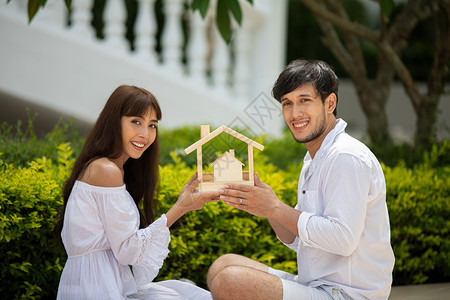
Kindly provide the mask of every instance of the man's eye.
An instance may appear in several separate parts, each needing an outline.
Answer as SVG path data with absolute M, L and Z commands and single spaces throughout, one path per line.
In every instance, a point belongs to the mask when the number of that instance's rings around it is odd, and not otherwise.
M 282 106 L 287 106 L 291 104 L 288 102 L 284 102 L 283 101 Z

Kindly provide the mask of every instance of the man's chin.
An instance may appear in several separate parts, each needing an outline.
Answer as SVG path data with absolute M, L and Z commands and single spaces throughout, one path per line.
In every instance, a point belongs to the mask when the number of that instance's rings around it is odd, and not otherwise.
M 295 134 L 291 132 L 294 139 L 297 143 L 302 143 L 304 144 L 310 142 L 316 138 L 314 137 L 298 137 L 294 135 Z

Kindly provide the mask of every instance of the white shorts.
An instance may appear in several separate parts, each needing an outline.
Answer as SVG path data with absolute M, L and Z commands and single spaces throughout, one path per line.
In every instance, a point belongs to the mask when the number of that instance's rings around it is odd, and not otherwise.
M 303 285 L 299 283 L 295 280 L 295 276 L 289 273 L 279 270 L 274 269 L 269 267 L 268 273 L 276 276 L 280 278 L 282 283 L 283 289 L 283 300 L 346 300 L 351 299 L 347 294 L 343 293 L 341 289 L 337 287 L 329 286 L 325 286 L 311 287 Z

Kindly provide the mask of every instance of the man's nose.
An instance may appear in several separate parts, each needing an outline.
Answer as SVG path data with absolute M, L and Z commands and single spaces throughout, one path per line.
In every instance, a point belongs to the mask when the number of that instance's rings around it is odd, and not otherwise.
M 294 118 L 301 117 L 302 117 L 304 113 L 303 110 L 302 106 L 300 104 L 294 103 L 293 105 L 292 114 Z

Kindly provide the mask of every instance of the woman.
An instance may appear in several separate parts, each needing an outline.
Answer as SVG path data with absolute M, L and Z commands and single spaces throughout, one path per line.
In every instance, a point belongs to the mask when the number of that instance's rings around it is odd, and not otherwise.
M 219 194 L 215 192 L 201 193 L 196 189 L 199 180 L 196 173 L 182 190 L 178 199 L 165 215 L 154 221 L 154 210 L 156 206 L 155 192 L 158 180 L 158 122 L 161 118 L 161 111 L 158 102 L 151 93 L 142 88 L 122 85 L 112 93 L 86 141 L 84 146 L 63 189 L 64 204 L 55 231 L 61 238 L 69 258 L 62 273 L 58 290 L 58 299 L 212 299 L 209 292 L 191 284 L 174 280 L 152 283 L 167 256 L 170 239 L 169 228 L 176 220 L 189 211 L 201 209 L 206 202 L 217 201 Z

